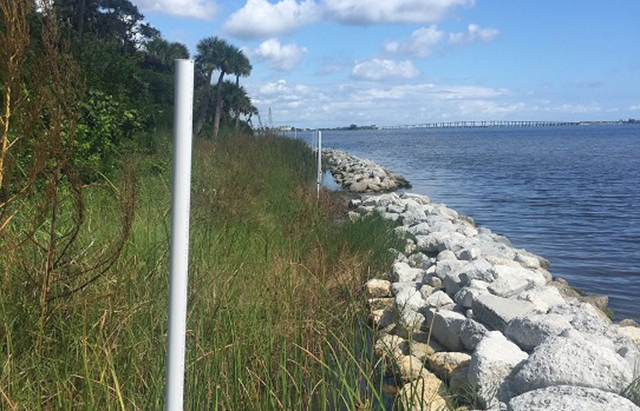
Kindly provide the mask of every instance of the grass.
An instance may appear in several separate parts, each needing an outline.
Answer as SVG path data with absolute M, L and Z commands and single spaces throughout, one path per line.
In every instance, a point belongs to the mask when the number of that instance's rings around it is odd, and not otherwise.
M 185 410 L 363 410 L 384 408 L 383 382 L 370 349 L 372 336 L 363 321 L 365 308 L 362 286 L 366 280 L 384 271 L 393 258 L 386 249 L 401 246 L 389 223 L 377 217 L 343 222 L 341 201 L 325 192 L 319 202 L 315 198 L 313 154 L 302 142 L 283 138 L 241 136 L 196 142 L 194 149 L 185 397 Z M 39 257 L 36 246 L 28 242 L 17 245 L 0 236 L 2 284 L 0 288 L 0 410 L 160 410 L 163 406 L 167 315 L 170 182 L 170 152 L 162 148 L 155 154 L 134 158 L 138 176 L 136 213 L 131 232 L 118 261 L 105 275 L 80 292 L 52 301 L 44 327 L 38 327 L 40 312 L 37 288 L 29 280 L 38 275 Z M 114 234 L 114 223 L 119 217 L 117 203 L 98 187 L 87 189 L 84 224 L 75 249 L 79 265 L 84 255 L 98 251 Z M 7 234 L 18 238 L 26 229 L 26 219 L 16 221 Z

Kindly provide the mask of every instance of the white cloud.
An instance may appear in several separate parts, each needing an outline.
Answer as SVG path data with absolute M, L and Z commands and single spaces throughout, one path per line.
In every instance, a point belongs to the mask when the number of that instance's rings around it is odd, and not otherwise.
M 383 85 L 373 86 L 369 83 L 354 82 L 338 84 L 290 84 L 283 80 L 256 86 L 249 86 L 249 92 L 255 97 L 256 105 L 264 116 L 271 107 L 275 124 L 288 124 L 305 127 L 332 126 L 341 126 L 353 123 L 387 125 L 426 122 L 468 120 L 496 120 L 512 116 L 518 118 L 529 111 L 524 103 L 510 100 L 511 94 L 508 90 L 474 86 L 458 85 L 440 85 L 432 83 L 423 83 L 408 85 Z
M 290 33 L 305 25 L 313 22 L 319 19 L 321 15 L 320 7 L 312 0 L 305 0 L 299 3 L 295 0 L 282 0 L 274 4 L 266 0 L 249 0 L 242 8 L 232 14 L 223 26 L 225 31 L 239 38 L 247 39 L 274 36 Z
M 375 58 L 361 62 L 355 64 L 352 70 L 353 77 L 361 79 L 377 81 L 390 78 L 401 78 L 408 79 L 417 77 L 420 73 L 409 60 L 398 62 L 392 60 Z
M 460 6 L 469 7 L 474 5 L 475 0 L 324 0 L 322 4 L 324 11 L 332 18 L 347 24 L 399 23 L 433 23 L 442 19 L 453 9 Z
M 426 57 L 432 52 L 433 48 L 441 43 L 445 37 L 445 33 L 437 28 L 437 26 L 433 25 L 429 27 L 425 27 L 415 30 L 408 39 L 399 41 L 393 41 L 386 43 L 384 47 L 386 51 L 393 53 L 402 53 L 408 55 L 420 57 Z
M 308 52 L 307 47 L 301 47 L 293 43 L 282 45 L 276 37 L 265 41 L 258 46 L 251 54 L 255 56 L 260 60 L 267 61 L 272 69 L 283 71 L 290 71 L 296 67 Z
M 633 105 L 629 107 L 629 110 L 634 111 L 640 111 L 640 104 L 636 105 Z
M 217 14 L 218 8 L 215 2 L 208 0 L 132 0 L 143 12 L 156 12 L 183 17 L 188 17 L 207 20 L 213 19 Z
M 483 28 L 476 24 L 470 24 L 468 27 L 466 32 L 451 33 L 449 37 L 449 43 L 456 45 L 475 42 L 489 42 L 492 40 L 500 33 L 499 30 L 492 28 Z

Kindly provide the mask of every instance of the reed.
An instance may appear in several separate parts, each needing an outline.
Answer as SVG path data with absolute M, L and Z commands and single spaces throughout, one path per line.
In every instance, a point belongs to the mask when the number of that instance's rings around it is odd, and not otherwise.
M 382 274 L 394 257 L 387 250 L 401 245 L 390 224 L 377 216 L 352 222 L 343 219 L 343 200 L 325 191 L 317 202 L 313 182 L 315 175 L 313 152 L 301 141 L 275 137 L 228 136 L 215 141 L 199 139 L 194 146 L 185 400 L 185 410 L 374 410 L 391 406 L 382 389 L 384 380 L 371 353 L 372 336 L 366 324 L 363 285 L 368 278 Z M 170 187 L 170 152 L 166 140 L 153 155 L 137 155 L 133 160 L 137 173 L 137 203 L 129 236 L 117 262 L 103 276 L 84 289 L 52 302 L 44 327 L 40 327 L 37 291 L 28 286 L 30 273 L 23 268 L 39 265 L 35 253 L 28 253 L 30 244 L 8 246 L 6 239 L 27 229 L 18 219 L 0 240 L 2 284 L 0 292 L 0 410 L 161 410 L 163 405 L 168 279 L 168 259 Z M 108 242 L 121 212 L 98 187 L 85 192 L 86 222 L 78 235 L 84 248 Z

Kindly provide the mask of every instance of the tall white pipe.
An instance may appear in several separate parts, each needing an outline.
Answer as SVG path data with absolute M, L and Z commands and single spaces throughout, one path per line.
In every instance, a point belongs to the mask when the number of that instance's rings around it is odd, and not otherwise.
M 175 63 L 174 131 L 174 141 L 170 249 L 170 274 L 168 336 L 168 348 L 166 364 L 165 411 L 183 411 L 183 404 L 187 300 L 188 270 L 189 224 L 192 142 L 194 71 L 194 60 L 178 59 Z
M 317 161 L 318 166 L 317 173 L 317 182 L 316 186 L 317 190 L 317 198 L 319 199 L 321 183 L 322 179 L 322 134 L 320 130 L 318 130 L 318 149 L 317 154 L 318 152 Z

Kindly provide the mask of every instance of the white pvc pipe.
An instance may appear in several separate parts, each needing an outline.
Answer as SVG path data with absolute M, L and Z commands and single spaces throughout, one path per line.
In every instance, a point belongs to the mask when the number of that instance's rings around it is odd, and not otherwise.
M 318 153 L 317 162 L 318 166 L 317 175 L 317 182 L 316 186 L 317 190 L 317 198 L 319 199 L 321 183 L 322 179 L 322 134 L 320 130 L 318 130 Z
M 183 403 L 187 301 L 188 267 L 189 224 L 192 142 L 194 70 L 194 60 L 178 59 L 175 64 L 174 143 L 170 247 L 170 273 L 168 335 L 168 348 L 166 364 L 165 411 L 183 411 Z

